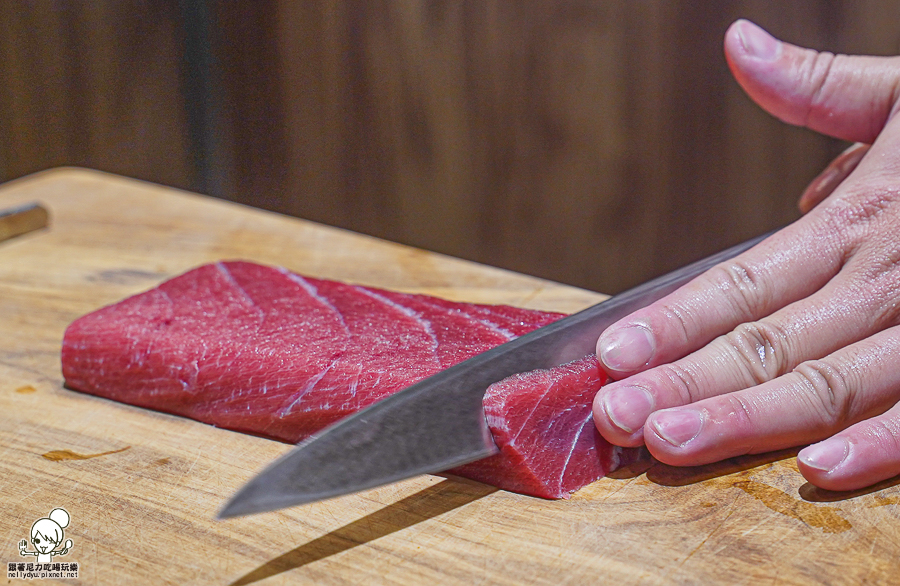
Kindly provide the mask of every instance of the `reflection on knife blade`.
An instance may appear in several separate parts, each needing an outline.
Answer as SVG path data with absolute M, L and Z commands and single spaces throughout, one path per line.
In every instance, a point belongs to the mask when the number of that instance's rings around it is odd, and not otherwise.
M 0 242 L 46 227 L 48 224 L 48 213 L 46 209 L 37 203 L 31 203 L 0 211 Z
M 604 329 L 619 319 L 667 294 L 714 265 L 748 249 L 765 238 L 767 233 L 651 281 L 571 316 L 539 329 L 445 370 L 350 416 L 309 439 L 270 465 L 241 489 L 219 513 L 220 518 L 256 513 L 343 495 L 422 474 L 438 472 L 489 456 L 497 450 L 486 422 L 482 402 L 485 391 L 491 384 L 515 373 L 557 366 L 593 353 L 597 339 Z

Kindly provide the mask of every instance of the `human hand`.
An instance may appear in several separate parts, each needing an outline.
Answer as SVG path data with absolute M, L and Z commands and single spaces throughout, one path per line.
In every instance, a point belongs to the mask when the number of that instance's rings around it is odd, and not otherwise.
M 798 453 L 799 470 L 813 484 L 833 491 L 861 488 L 900 473 L 900 200 L 900 122 L 893 116 L 900 102 L 900 58 L 833 56 L 779 42 L 751 23 L 738 20 L 726 32 L 725 53 L 737 81 L 759 105 L 783 121 L 864 145 L 839 158 L 809 186 L 799 205 L 807 215 L 731 261 L 719 265 L 677 291 L 609 327 L 598 340 L 598 357 L 617 381 L 602 388 L 594 401 L 594 419 L 601 434 L 616 445 L 645 445 L 659 461 L 676 465 L 699 465 L 743 454 L 764 452 L 818 441 Z

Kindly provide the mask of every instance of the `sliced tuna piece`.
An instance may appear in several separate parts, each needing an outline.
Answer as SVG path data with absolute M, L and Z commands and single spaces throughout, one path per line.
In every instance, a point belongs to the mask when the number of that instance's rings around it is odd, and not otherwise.
M 285 270 L 246 262 L 223 262 L 200 267 L 145 292 L 77 319 L 66 331 L 62 351 L 63 376 L 70 388 L 151 409 L 178 414 L 221 427 L 294 443 L 354 412 L 443 369 L 564 316 L 560 314 L 500 306 L 457 303 L 427 296 L 401 293 L 300 276 Z M 591 399 L 604 378 L 595 359 L 515 377 L 492 386 L 485 399 L 487 418 L 502 454 L 454 471 L 510 490 L 556 499 L 603 475 L 616 464 L 618 452 L 598 436 L 590 419 Z
M 454 473 L 517 492 L 548 498 L 567 498 L 574 491 L 601 478 L 618 467 L 622 459 L 622 449 L 611 445 L 602 438 L 593 423 L 592 404 L 594 395 L 608 379 L 595 356 L 588 357 L 548 370 L 537 370 L 512 376 L 490 386 L 484 397 L 485 414 L 493 437 L 500 449 L 500 453 L 453 470 Z

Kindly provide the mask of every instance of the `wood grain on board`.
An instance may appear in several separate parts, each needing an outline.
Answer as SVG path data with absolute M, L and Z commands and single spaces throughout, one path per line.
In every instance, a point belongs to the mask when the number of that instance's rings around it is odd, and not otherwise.
M 900 570 L 900 490 L 893 481 L 853 494 L 827 493 L 807 485 L 797 471 L 793 451 L 732 460 L 700 468 L 640 467 L 622 470 L 579 491 L 570 500 L 548 501 L 514 494 L 460 478 L 427 476 L 320 503 L 225 521 L 214 521 L 215 513 L 237 488 L 290 446 L 74 392 L 63 388 L 58 357 L 63 331 L 74 318 L 206 262 L 238 258 L 279 265 L 309 275 L 477 302 L 495 302 L 572 312 L 603 298 L 598 294 L 168 188 L 84 170 L 61 169 L 0 186 L 0 210 L 38 200 L 50 211 L 50 227 L 0 243 L 0 562 L 35 561 L 19 557 L 17 544 L 28 537 L 32 522 L 61 506 L 72 515 L 66 534 L 74 548 L 54 562 L 78 562 L 80 584 L 368 584 L 710 584 L 854 584 L 891 582 Z

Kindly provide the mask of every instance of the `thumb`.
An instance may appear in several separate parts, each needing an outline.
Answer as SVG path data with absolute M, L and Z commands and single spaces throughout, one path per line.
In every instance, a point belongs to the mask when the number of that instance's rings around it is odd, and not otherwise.
M 867 57 L 838 55 L 806 49 L 780 41 L 749 21 L 737 20 L 726 32 L 724 45 L 726 58 L 737 81 L 754 101 L 774 116 L 788 123 L 809 128 L 824 134 L 853 142 L 872 143 L 893 113 L 900 89 L 900 57 Z

